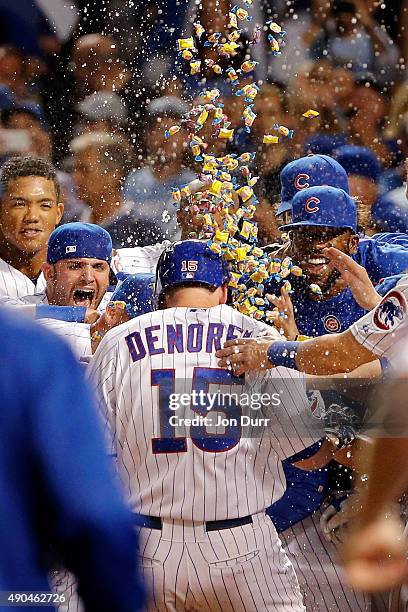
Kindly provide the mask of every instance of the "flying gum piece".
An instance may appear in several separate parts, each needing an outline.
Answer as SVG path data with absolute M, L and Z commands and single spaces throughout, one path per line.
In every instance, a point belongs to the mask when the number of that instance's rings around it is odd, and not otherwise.
M 168 138 L 173 135 L 177 133 L 181 130 L 181 126 L 177 125 L 173 125 L 175 126 L 171 126 L 168 130 L 165 130 L 165 137 Z
M 276 56 L 281 54 L 280 50 L 280 46 L 278 42 L 275 37 L 271 34 L 268 34 L 268 40 L 270 44 L 272 53 Z
M 236 192 L 241 198 L 243 202 L 245 202 L 251 198 L 253 194 L 253 189 L 249 186 L 244 186 L 236 190 Z
M 196 121 L 196 127 L 199 131 L 202 128 L 206 121 L 208 117 L 209 112 L 205 109 L 203 110 L 202 110 Z
M 233 67 L 229 67 L 226 71 L 228 77 L 231 82 L 233 83 L 239 79 L 238 75 L 236 71 Z
M 248 73 L 253 71 L 255 67 L 259 62 L 250 60 L 246 60 L 241 66 L 241 71 L 245 73 Z
M 263 137 L 263 143 L 266 144 L 275 144 L 279 143 L 279 137 L 274 135 L 266 134 Z
M 235 42 L 239 39 L 242 32 L 241 28 L 236 30 L 232 31 L 227 37 L 230 42 Z
M 201 69 L 201 60 L 190 61 L 190 75 L 194 75 L 199 73 Z
M 275 33 L 278 34 L 285 35 L 285 33 L 282 29 L 277 23 L 272 20 L 266 22 L 266 25 L 268 25 L 270 30 Z
M 239 8 L 235 7 L 234 6 L 231 10 L 233 13 L 236 8 L 235 12 L 238 19 L 238 20 L 242 21 L 246 20 L 247 21 L 251 21 L 253 17 L 249 15 L 248 11 L 240 7 Z
M 191 51 L 195 50 L 194 41 L 193 37 L 187 37 L 189 38 L 179 39 L 177 41 L 177 47 L 178 51 L 182 51 L 188 49 L 192 50 Z
M 318 116 L 319 116 L 319 112 L 315 110 L 311 109 L 308 110 L 302 114 L 303 117 L 308 118 L 314 118 Z
M 245 108 L 243 112 L 244 122 L 246 127 L 245 128 L 247 132 L 250 132 L 254 121 L 257 115 L 253 111 L 252 109 L 253 105 L 252 105 L 245 107 Z
M 317 295 L 322 296 L 322 291 L 319 285 L 313 283 L 309 285 L 309 289 L 310 289 L 312 293 Z
M 238 28 L 238 22 L 237 17 L 235 13 L 230 11 L 229 14 L 229 21 L 228 26 L 232 28 Z
M 275 130 L 278 131 L 279 134 L 289 138 L 293 138 L 294 132 L 294 131 L 284 126 L 277 124 L 275 124 L 274 127 Z
M 202 36 L 205 32 L 205 29 L 200 22 L 194 22 L 193 25 L 195 30 L 195 34 L 199 40 L 200 40 Z
M 217 44 L 220 37 L 221 37 L 221 33 L 219 32 L 215 32 L 208 37 L 208 42 L 212 44 Z
M 234 129 L 231 129 L 221 128 L 218 135 L 218 138 L 223 139 L 232 140 L 233 138 L 234 133 Z
M 194 56 L 193 57 L 193 53 L 188 49 L 183 50 L 181 53 L 182 58 L 188 61 L 192 60 Z
M 237 50 L 240 46 L 235 42 L 225 42 L 227 43 L 220 44 L 217 49 L 219 54 L 220 55 L 226 57 L 236 56 L 237 54 Z

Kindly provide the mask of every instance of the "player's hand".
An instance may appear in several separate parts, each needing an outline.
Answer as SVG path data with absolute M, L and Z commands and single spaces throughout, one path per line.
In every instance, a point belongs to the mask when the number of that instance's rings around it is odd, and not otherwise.
M 394 517 L 381 517 L 348 535 L 346 543 L 342 546 L 341 553 L 347 578 L 352 587 L 361 590 L 371 592 L 387 590 L 400 585 L 407 577 L 408 573 L 407 550 L 407 543 L 400 520 Z
M 222 367 L 233 372 L 237 376 L 241 375 L 250 370 L 269 369 L 273 367 L 269 360 L 267 351 L 273 342 L 269 339 L 252 339 L 238 338 L 240 339 L 230 340 L 225 343 L 223 348 L 216 352 L 216 356 L 220 359 L 219 364 Z
M 84 323 L 91 324 L 95 323 L 99 318 L 100 317 L 100 313 L 96 310 L 87 307 L 85 315 L 84 322 Z
M 333 247 L 323 249 L 322 254 L 329 259 L 335 266 L 344 281 L 350 289 L 358 305 L 366 310 L 372 310 L 380 302 L 382 298 L 376 291 L 369 277 L 365 268 L 361 266 L 348 255 Z
M 295 340 L 299 333 L 299 331 L 296 324 L 293 305 L 289 294 L 282 286 L 280 298 L 279 296 L 267 294 L 266 296 L 269 301 L 276 307 L 278 316 L 276 318 L 273 322 L 276 328 L 283 333 L 284 337 L 288 340 Z
M 333 505 L 329 505 L 322 514 L 320 518 L 320 526 L 326 540 L 333 543 L 337 547 L 343 542 L 345 528 L 349 521 L 350 517 L 350 504 L 345 499 L 340 506 L 340 510 L 337 510 Z
M 97 322 L 92 325 L 90 329 L 92 342 L 92 352 L 94 353 L 104 335 L 111 329 L 125 322 L 129 321 L 130 318 L 126 311 L 126 302 L 115 301 L 113 302 L 109 302 L 104 313 L 99 318 Z

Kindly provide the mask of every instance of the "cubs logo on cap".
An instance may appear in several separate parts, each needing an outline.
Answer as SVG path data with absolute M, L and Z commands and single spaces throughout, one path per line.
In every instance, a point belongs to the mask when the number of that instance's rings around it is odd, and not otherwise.
M 343 167 L 334 159 L 328 155 L 312 154 L 293 161 L 287 164 L 280 173 L 281 191 L 280 197 L 281 201 L 276 214 L 279 215 L 292 209 L 292 201 L 296 194 L 308 188 L 315 186 L 332 186 L 343 190 L 349 193 L 349 187 L 347 174 Z
M 347 230 L 348 229 L 355 233 L 357 225 L 357 211 L 355 201 L 343 190 L 334 187 L 326 186 L 317 186 L 304 189 L 297 192 L 292 201 L 292 222 L 280 227 L 280 231 L 293 230 L 300 226 L 319 227 L 329 227 Z
M 337 317 L 333 315 L 327 315 L 323 320 L 323 325 L 325 330 L 329 333 L 336 333 L 340 330 L 341 326 L 341 324 Z
M 319 211 L 319 206 L 316 204 L 320 204 L 321 200 L 319 198 L 315 197 L 312 196 L 306 200 L 305 206 L 305 210 L 310 213 L 314 213 Z
M 305 173 L 299 173 L 295 178 L 294 184 L 296 189 L 299 190 L 304 189 L 310 187 L 310 183 L 308 182 L 310 179 L 310 175 L 309 175 Z
M 406 316 L 407 310 L 407 304 L 404 295 L 396 290 L 392 290 L 387 294 L 376 308 L 373 315 L 373 323 L 376 328 L 382 331 L 392 331 L 403 321 Z

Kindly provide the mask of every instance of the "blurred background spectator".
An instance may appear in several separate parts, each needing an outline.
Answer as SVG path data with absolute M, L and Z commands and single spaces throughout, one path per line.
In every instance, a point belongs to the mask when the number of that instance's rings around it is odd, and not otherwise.
M 193 0 L 108 0 L 98 3 L 80 0 L 21 0 L 13 4 L 0 0 L 0 158 L 23 152 L 53 160 L 58 166 L 66 207 L 65 220 L 90 218 L 108 226 L 118 245 L 136 239 L 139 244 L 178 236 L 171 190 L 192 180 L 200 167 L 189 150 L 186 123 L 179 123 L 190 108 L 202 104 L 201 92 L 210 87 L 220 88 L 225 111 L 235 129 L 232 142 L 215 139 L 211 124 L 206 124 L 200 134 L 209 144 L 208 150 L 218 155 L 250 151 L 258 154 L 251 168 L 261 178 L 256 188 L 260 203 L 257 214 L 263 243 L 273 242 L 278 234 L 272 219 L 280 195 L 279 172 L 287 162 L 310 152 L 330 154 L 348 145 L 352 192 L 360 198 L 360 212 L 366 232 L 376 231 L 369 212 L 391 210 L 381 202 L 403 203 L 405 174 L 403 161 L 408 154 L 408 84 L 405 65 L 408 58 L 408 0 L 381 2 L 374 0 L 253 0 L 250 11 L 253 20 L 244 23 L 238 54 L 224 63 L 238 69 L 249 53 L 258 62 L 253 75 L 241 79 L 241 86 L 254 80 L 261 88 L 253 108 L 257 115 L 251 132 L 245 129 L 243 119 L 244 99 L 204 61 L 215 57 L 212 49 L 199 42 L 197 51 L 204 67 L 198 76 L 189 76 L 176 50 L 177 38 L 193 34 L 193 20 L 199 20 L 208 33 L 225 31 L 229 0 L 210 0 L 200 4 Z M 277 21 L 287 33 L 281 42 L 281 55 L 275 56 L 269 52 L 267 20 Z M 294 137 L 273 146 L 262 145 L 262 137 L 277 123 L 294 130 Z M 361 153 L 364 149 L 376 176 L 361 170 Z M 164 129 L 180 124 L 181 132 L 166 140 Z M 301 116 L 308 107 L 318 110 L 320 116 L 312 120 Z M 261 31 L 258 44 L 250 44 L 257 29 Z M 113 148 L 118 159 L 112 159 L 106 148 Z M 126 234 L 124 219 L 133 228 Z
M 185 161 L 187 134 L 184 128 L 170 138 L 166 138 L 165 133 L 172 125 L 179 124 L 181 119 L 190 109 L 187 103 L 175 97 L 168 96 L 156 99 L 149 103 L 146 110 L 146 126 L 143 138 L 145 142 L 147 155 L 143 162 L 142 167 L 131 172 L 127 178 L 124 191 L 127 198 L 135 202 L 135 215 L 144 223 L 154 219 L 156 227 L 160 229 L 161 236 L 171 239 L 175 237 L 177 231 L 176 220 L 176 213 L 171 194 L 173 186 L 179 187 L 191 181 L 195 176 L 193 172 L 186 167 Z

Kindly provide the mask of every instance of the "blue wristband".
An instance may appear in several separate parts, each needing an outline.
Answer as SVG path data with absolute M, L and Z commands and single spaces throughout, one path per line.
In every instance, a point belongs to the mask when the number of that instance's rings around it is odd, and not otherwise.
M 76 322 L 83 323 L 86 315 L 86 307 L 70 306 L 55 306 L 42 304 L 36 305 L 36 312 L 35 319 L 48 318 L 71 322 Z
M 268 350 L 268 358 L 271 363 L 275 366 L 282 366 L 293 369 L 297 370 L 298 369 L 295 361 L 300 342 L 296 341 L 277 341 L 270 346 Z

